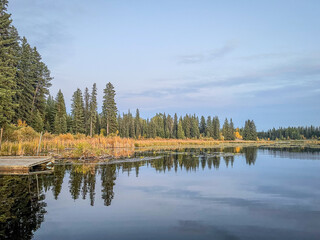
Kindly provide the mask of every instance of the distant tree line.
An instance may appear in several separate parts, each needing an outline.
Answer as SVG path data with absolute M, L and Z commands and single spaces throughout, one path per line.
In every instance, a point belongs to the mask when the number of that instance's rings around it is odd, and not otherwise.
M 130 111 L 119 115 L 116 104 L 115 99 L 116 94 L 112 84 L 109 82 L 103 92 L 104 94 L 101 114 L 97 112 L 97 91 L 96 84 L 93 84 L 91 94 L 89 92 L 88 88 L 86 88 L 83 95 L 81 90 L 77 89 L 73 94 L 70 114 L 66 113 L 65 101 L 61 89 L 58 93 L 55 99 L 49 95 L 47 101 L 44 122 L 44 130 L 49 132 L 58 134 L 65 133 L 71 133 L 75 134 L 79 133 L 89 135 L 100 134 L 104 135 L 115 134 L 122 137 L 133 138 L 154 138 L 158 137 L 163 138 L 183 139 L 188 138 L 212 138 L 218 140 L 234 140 L 241 137 L 242 131 L 245 135 L 244 140 L 257 140 L 257 135 L 255 125 L 253 121 L 248 120 L 250 127 L 242 129 L 235 128 L 232 119 L 229 120 L 226 118 L 221 129 L 219 118 L 210 116 L 206 118 L 203 116 L 199 117 L 195 115 L 187 115 L 178 117 L 177 113 L 172 117 L 170 114 L 160 113 L 149 119 L 142 119 L 138 108 L 134 116 Z
M 266 139 L 275 140 L 280 139 L 278 140 L 291 139 L 295 140 L 306 139 L 319 139 L 320 137 L 320 127 L 310 126 L 306 126 L 308 127 L 293 127 L 283 128 L 281 127 L 277 129 L 274 128 L 267 131 L 263 131 L 258 133 L 258 137 L 262 139 Z

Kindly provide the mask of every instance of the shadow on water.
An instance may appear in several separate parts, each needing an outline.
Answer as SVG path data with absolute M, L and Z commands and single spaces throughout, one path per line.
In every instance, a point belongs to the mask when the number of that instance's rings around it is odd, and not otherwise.
M 0 239 L 31 239 L 33 236 L 33 232 L 39 228 L 44 219 L 46 203 L 44 202 L 45 196 L 44 192 L 52 185 L 47 180 L 47 176 L 40 177 L 37 182 L 36 175 L 32 176 L 25 176 L 21 177 L 17 176 L 0 176 L 0 194 L 1 198 L 0 207 Z
M 65 164 L 63 161 L 55 165 L 53 174 L 47 175 L 23 176 L 0 176 L 0 239 L 32 239 L 34 232 L 39 229 L 46 213 L 46 207 L 45 196 L 48 191 L 52 191 L 53 197 L 57 200 L 62 189 L 63 182 L 68 181 L 69 192 L 72 199 L 90 199 L 90 205 L 94 207 L 97 181 L 101 183 L 101 196 L 105 206 L 110 206 L 115 195 L 114 190 L 116 179 L 120 172 L 130 174 L 134 173 L 137 178 L 139 175 L 139 168 L 144 167 L 154 168 L 157 172 L 176 171 L 182 170 L 186 172 L 193 172 L 203 170 L 206 168 L 210 170 L 217 170 L 224 161 L 225 167 L 233 167 L 235 156 L 239 155 L 244 156 L 247 165 L 253 166 L 257 161 L 258 148 L 235 148 L 213 149 L 180 149 L 167 151 L 163 150 L 159 151 L 151 151 L 137 152 L 132 155 L 132 159 L 142 159 L 138 161 L 109 164 L 93 164 L 79 161 L 72 164 Z

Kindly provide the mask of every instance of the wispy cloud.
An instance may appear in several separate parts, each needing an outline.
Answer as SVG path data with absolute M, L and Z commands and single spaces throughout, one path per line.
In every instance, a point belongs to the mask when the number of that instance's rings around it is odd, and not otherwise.
M 179 59 L 179 63 L 186 64 L 192 64 L 196 63 L 207 62 L 222 58 L 223 57 L 234 50 L 236 46 L 235 45 L 234 43 L 229 43 L 220 48 L 202 53 L 193 54 L 180 56 Z
M 119 95 L 121 101 L 139 104 L 149 109 L 158 109 L 162 106 L 172 106 L 177 108 L 186 106 L 190 107 L 203 106 L 212 107 L 239 106 L 264 106 L 268 105 L 290 103 L 300 101 L 314 97 L 320 93 L 314 90 L 320 88 L 320 81 L 318 77 L 320 74 L 320 59 L 314 59 L 303 57 L 290 62 L 280 65 L 258 69 L 249 70 L 245 73 L 235 73 L 231 76 L 217 76 L 211 77 L 195 76 L 187 82 L 182 79 L 173 81 L 169 84 L 157 85 L 151 84 L 146 85 L 143 89 L 128 91 Z

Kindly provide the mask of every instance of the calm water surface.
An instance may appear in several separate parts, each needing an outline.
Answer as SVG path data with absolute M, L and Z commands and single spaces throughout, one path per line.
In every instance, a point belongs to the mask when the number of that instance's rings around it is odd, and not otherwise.
M 320 239 L 320 153 L 316 151 L 300 150 L 264 150 L 253 148 L 231 148 L 222 150 L 214 149 L 188 149 L 184 150 L 152 151 L 136 153 L 131 162 L 123 162 L 105 165 L 82 163 L 67 164 L 62 162 L 56 164 L 54 174 L 31 176 L 0 176 L 0 239 L 166 239 L 304 239 Z

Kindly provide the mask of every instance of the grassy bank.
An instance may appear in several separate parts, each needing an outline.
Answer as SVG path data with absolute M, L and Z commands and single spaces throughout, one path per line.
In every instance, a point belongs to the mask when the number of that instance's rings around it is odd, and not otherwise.
M 44 155 L 51 154 L 61 158 L 90 158 L 100 156 L 123 156 L 130 155 L 128 149 L 134 149 L 134 141 L 131 139 L 116 137 L 106 137 L 96 136 L 91 138 L 81 134 L 75 135 L 67 134 L 57 135 L 45 134 L 42 138 L 39 148 L 40 136 L 30 139 L 26 139 L 14 141 L 6 141 L 2 143 L 0 155 L 4 156 L 8 155 L 37 155 L 35 154 Z
M 307 148 L 320 149 L 320 141 L 316 140 L 267 141 L 263 140 L 257 141 L 246 141 L 242 140 L 226 141 L 214 140 L 210 138 L 202 139 L 137 139 L 121 138 L 117 136 L 108 137 L 97 135 L 93 137 L 89 137 L 83 134 L 65 134 L 55 135 L 47 133 L 43 135 L 39 147 L 40 138 L 40 134 L 29 128 L 25 127 L 13 132 L 12 135 L 2 142 L 0 153 L 1 156 L 12 155 L 46 155 L 50 154 L 60 158 L 81 158 L 85 159 L 117 157 L 127 157 L 132 155 L 137 148 L 140 152 L 143 149 L 168 149 L 204 147 L 211 148 L 238 147 L 246 147 L 253 146 L 258 147 L 283 148 Z

